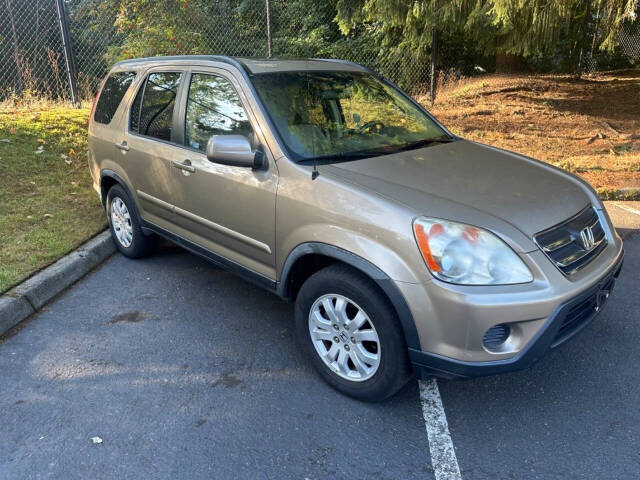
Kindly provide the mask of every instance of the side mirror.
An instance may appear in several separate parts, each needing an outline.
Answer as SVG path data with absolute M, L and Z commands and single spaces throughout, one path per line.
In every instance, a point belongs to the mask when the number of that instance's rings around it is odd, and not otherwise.
M 242 135 L 214 135 L 208 140 L 206 148 L 206 155 L 208 160 L 212 162 L 233 166 L 244 167 L 249 167 L 254 170 L 263 169 L 266 165 L 263 151 L 259 149 L 253 150 L 248 138 Z

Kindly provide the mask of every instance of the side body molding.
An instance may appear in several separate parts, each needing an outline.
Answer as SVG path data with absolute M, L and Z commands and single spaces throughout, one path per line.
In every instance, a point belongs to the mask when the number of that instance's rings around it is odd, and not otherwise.
M 336 259 L 364 273 L 378 285 L 390 300 L 398 315 L 407 345 L 411 349 L 421 349 L 417 330 L 410 310 L 403 296 L 390 277 L 372 263 L 359 256 L 338 247 L 323 243 L 315 242 L 307 242 L 299 245 L 291 251 L 285 262 L 277 289 L 279 295 L 284 298 L 290 298 L 289 285 L 289 275 L 293 266 L 298 259 L 308 254 L 317 254 Z

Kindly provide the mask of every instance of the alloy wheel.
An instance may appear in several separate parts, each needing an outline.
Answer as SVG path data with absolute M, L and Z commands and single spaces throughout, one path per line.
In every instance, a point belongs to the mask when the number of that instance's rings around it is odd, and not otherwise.
M 352 300 L 342 295 L 336 294 L 328 294 L 320 297 L 314 302 L 310 310 L 308 323 L 310 336 L 316 351 L 322 360 L 331 370 L 344 379 L 357 382 L 366 381 L 375 375 L 380 364 L 381 352 L 379 337 L 374 326 L 366 312 Z
M 127 248 L 131 245 L 133 237 L 133 229 L 130 214 L 126 205 L 122 199 L 118 197 L 114 197 L 111 201 L 111 206 L 110 210 L 111 214 L 111 221 L 115 235 L 118 241 L 123 247 Z

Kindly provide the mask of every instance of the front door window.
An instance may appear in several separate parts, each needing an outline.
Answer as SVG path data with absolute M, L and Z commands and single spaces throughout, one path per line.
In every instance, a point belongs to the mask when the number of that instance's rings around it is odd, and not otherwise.
M 249 137 L 252 130 L 239 97 L 230 82 L 220 76 L 195 73 L 191 78 L 186 110 L 185 131 L 185 144 L 190 147 L 204 152 L 207 142 L 212 135 L 243 135 Z

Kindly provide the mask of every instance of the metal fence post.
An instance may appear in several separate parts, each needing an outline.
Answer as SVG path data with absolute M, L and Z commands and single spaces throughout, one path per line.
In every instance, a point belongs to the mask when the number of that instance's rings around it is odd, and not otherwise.
M 73 55 L 71 42 L 68 30 L 67 18 L 63 0 L 56 0 L 58 18 L 60 26 L 61 34 L 65 57 L 66 65 L 71 93 L 72 104 L 76 106 L 78 102 L 77 79 L 77 73 Z
M 270 0 L 265 0 L 266 4 L 266 13 L 267 33 L 268 55 L 269 58 L 273 57 L 272 56 L 272 45 L 271 32 L 270 9 Z
M 435 80 L 436 70 L 437 44 L 437 31 L 434 27 L 432 34 L 431 57 L 430 94 L 430 102 L 432 106 L 435 100 L 436 78 Z

